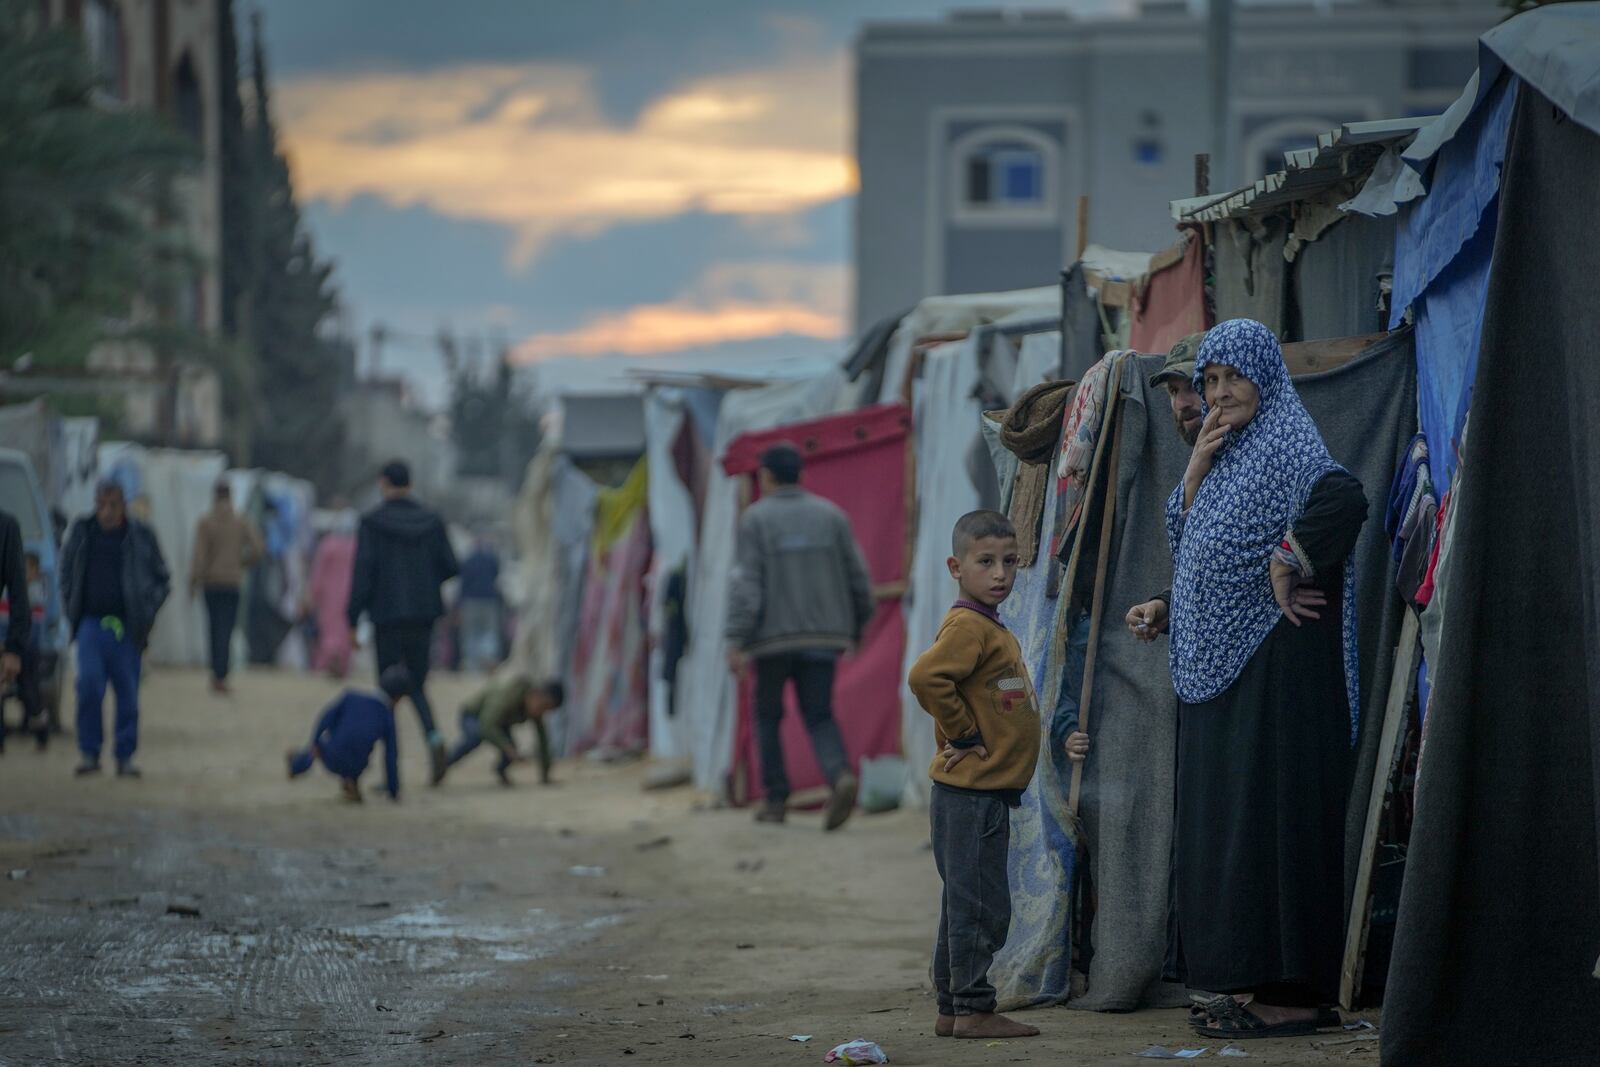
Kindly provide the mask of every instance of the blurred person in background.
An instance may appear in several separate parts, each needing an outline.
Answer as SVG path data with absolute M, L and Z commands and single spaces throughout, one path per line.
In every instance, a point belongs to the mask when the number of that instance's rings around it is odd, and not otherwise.
M 230 672 L 232 637 L 237 624 L 241 589 L 246 572 L 263 557 L 264 547 L 259 532 L 233 509 L 231 488 L 227 482 L 220 482 L 215 486 L 212 510 L 197 522 L 190 578 L 191 595 L 203 595 L 208 618 L 211 686 L 213 692 L 220 695 L 229 693 L 227 681 Z
M 99 773 L 103 734 L 103 702 L 108 682 L 116 696 L 114 748 L 118 777 L 140 778 L 132 759 L 138 743 L 139 688 L 143 653 L 157 614 L 170 592 L 170 575 L 152 529 L 129 515 L 123 488 L 114 481 L 104 481 L 96 488 L 96 511 L 76 521 L 69 532 L 62 558 L 61 579 L 65 612 L 77 643 L 77 736 L 82 760 L 76 772 L 79 777 Z
M 459 567 L 442 518 L 412 498 L 410 468 L 398 459 L 384 466 L 378 483 L 384 502 L 362 517 L 358 530 L 351 589 L 345 616 L 353 643 L 361 616 L 366 613 L 373 623 L 377 668 L 380 675 L 392 665 L 405 665 L 413 685 L 410 694 L 429 747 L 433 773 L 437 777 L 446 760 L 445 742 L 437 727 L 424 687 L 431 664 L 432 631 L 444 611 L 440 587 L 458 573 Z
M 32 616 L 28 568 L 20 524 L 11 513 L 0 510 L 0 581 L 8 608 L 8 619 L 3 653 L 0 653 L 0 686 L 21 678 L 32 635 Z M 30 708 L 24 698 L 25 725 L 36 716 L 38 710 L 37 689 L 35 685 L 35 706 Z M 5 731 L 3 714 L 0 714 L 0 753 L 4 748 Z M 32 569 L 37 573 L 37 558 Z
M 342 501 L 336 501 L 332 525 L 319 540 L 313 553 L 303 612 L 312 620 L 316 635 L 312 663 L 313 670 L 341 679 L 348 673 L 354 645 L 345 612 L 350 596 L 356 550 L 356 514 Z
M 472 550 L 460 567 L 459 605 L 461 658 L 463 669 L 486 672 L 501 660 L 503 603 L 498 585 L 501 567 L 500 558 L 493 541 L 481 533 L 476 539 Z

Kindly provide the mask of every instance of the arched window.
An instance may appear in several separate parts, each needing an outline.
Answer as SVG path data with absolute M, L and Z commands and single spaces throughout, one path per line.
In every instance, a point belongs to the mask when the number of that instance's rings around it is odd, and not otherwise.
M 89 56 L 107 91 L 119 99 L 126 100 L 128 96 L 126 41 L 121 10 L 112 0 L 87 0 L 82 9 L 82 26 L 84 42 Z
M 979 128 L 957 139 L 951 146 L 953 216 L 962 221 L 977 222 L 997 220 L 1048 221 L 1056 218 L 1058 197 L 1056 191 L 1059 149 L 1056 143 L 1036 130 L 1018 126 L 997 126 Z
M 174 88 L 173 97 L 174 119 L 178 127 L 198 143 L 204 143 L 204 104 L 198 79 L 190 55 L 186 52 L 180 61 L 174 75 Z

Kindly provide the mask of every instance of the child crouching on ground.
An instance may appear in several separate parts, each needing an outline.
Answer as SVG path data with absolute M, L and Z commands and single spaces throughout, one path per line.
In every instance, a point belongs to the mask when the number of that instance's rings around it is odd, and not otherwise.
M 932 972 L 938 1000 L 937 1035 L 989 1039 L 1037 1036 L 1039 1030 L 996 1013 L 997 997 L 987 973 L 1007 934 L 1011 911 L 1007 868 L 1010 813 L 1033 778 L 1041 737 L 1040 713 L 1018 641 L 1001 622 L 997 610 L 1013 589 L 1019 555 L 1015 529 L 1003 514 L 979 510 L 962 517 L 955 526 L 949 569 L 961 591 L 932 644 L 913 666 L 908 683 L 921 705 L 934 718 L 937 753 L 931 766 L 930 825 L 935 862 L 944 886 Z M 1071 753 L 1079 735 L 1067 742 Z
M 343 798 L 352 802 L 362 801 L 359 779 L 366 769 L 374 747 L 381 739 L 385 749 L 386 789 L 392 800 L 399 800 L 399 781 L 394 706 L 413 689 L 411 677 L 405 666 L 396 664 L 386 669 L 379 678 L 380 694 L 348 689 L 321 713 L 309 744 L 304 750 L 291 750 L 287 757 L 289 777 L 305 774 L 319 758 L 325 767 L 340 778 Z
M 526 675 L 518 674 L 502 682 L 490 684 L 464 705 L 460 715 L 462 737 L 442 766 L 435 771 L 431 784 L 439 786 L 450 768 L 486 741 L 500 754 L 494 769 L 501 786 L 513 786 L 507 770 L 512 764 L 524 760 L 510 735 L 510 728 L 523 722 L 531 722 L 537 735 L 541 784 L 550 785 L 551 756 L 544 716 L 564 704 L 564 686 L 557 679 L 536 684 Z

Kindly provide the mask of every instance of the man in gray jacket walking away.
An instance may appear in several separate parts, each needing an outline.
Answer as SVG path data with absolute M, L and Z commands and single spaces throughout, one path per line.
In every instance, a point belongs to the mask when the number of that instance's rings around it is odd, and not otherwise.
M 762 498 L 746 510 L 740 522 L 736 568 L 732 581 L 727 627 L 730 670 L 740 676 L 753 660 L 756 673 L 756 715 L 765 803 L 755 816 L 758 822 L 782 823 L 790 790 L 780 735 L 784 689 L 792 679 L 815 755 L 832 789 L 824 829 L 835 830 L 848 819 L 855 805 L 857 787 L 832 710 L 832 689 L 839 656 L 859 642 L 874 612 L 874 599 L 863 556 L 843 512 L 833 504 L 803 490 L 799 484 L 803 461 L 796 448 L 778 444 L 763 454 L 758 475 Z

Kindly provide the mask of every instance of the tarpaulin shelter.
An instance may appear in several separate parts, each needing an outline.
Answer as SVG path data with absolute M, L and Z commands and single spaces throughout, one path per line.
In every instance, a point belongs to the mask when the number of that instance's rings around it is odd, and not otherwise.
M 678 713 L 679 668 L 687 648 L 688 598 L 698 563 L 699 531 L 710 473 L 711 453 L 722 390 L 695 386 L 662 386 L 648 389 L 644 397 L 646 455 L 650 464 L 649 513 L 653 549 L 649 586 L 648 628 L 652 637 L 649 670 L 650 700 L 650 754 L 661 761 L 687 759 L 690 748 L 684 719 Z
M 692 757 L 695 788 L 721 795 L 726 786 L 733 756 L 736 715 L 735 688 L 727 667 L 726 618 L 730 568 L 717 565 L 697 568 L 689 595 L 688 646 L 680 671 L 678 708 Z M 850 406 L 848 383 L 837 368 L 815 378 L 782 382 L 755 389 L 732 390 L 723 399 L 717 419 L 715 457 L 709 476 L 699 544 L 700 559 L 726 562 L 734 557 L 741 480 L 725 473 L 720 464 L 731 443 L 742 434 L 837 412 Z
M 1003 490 L 983 434 L 981 416 L 986 398 L 1004 407 L 1032 385 L 1053 376 L 1061 355 L 1059 319 L 1047 315 L 1059 311 L 1059 289 L 986 295 L 987 308 L 1011 308 L 991 322 L 969 325 L 964 337 L 924 349 L 907 367 L 913 415 L 914 485 L 916 493 L 915 525 L 905 614 L 907 635 L 903 677 L 917 656 L 930 645 L 958 589 L 947 570 L 951 531 L 959 517 L 980 507 L 1000 508 Z M 905 757 L 910 768 L 904 796 L 909 804 L 926 806 L 930 780 L 919 770 L 930 764 L 934 753 L 933 732 L 927 714 L 907 688 L 902 687 L 902 715 Z M 941 306 L 950 297 L 931 300 L 927 316 L 971 313 L 970 305 Z M 1007 330 L 1016 330 L 1017 349 L 997 361 L 996 356 L 1007 351 L 990 343 Z M 1041 316 L 1039 303 L 1049 293 L 1046 316 Z M 1072 360 L 1092 361 L 1073 352 Z
M 856 651 L 841 660 L 834 685 L 834 709 L 851 766 L 859 769 L 861 758 L 900 754 L 901 665 L 905 647 L 905 630 L 900 605 L 905 586 L 908 498 L 906 474 L 910 413 L 903 405 L 875 405 L 868 408 L 739 436 L 730 443 L 721 464 L 729 476 L 749 478 L 758 470 L 761 452 L 781 442 L 794 444 L 804 457 L 803 487 L 842 508 L 862 549 L 879 606 Z M 753 684 L 747 679 L 740 692 L 730 795 L 738 803 L 762 798 L 753 703 Z M 791 693 L 787 694 L 783 736 L 788 778 L 798 792 L 825 784 Z
M 571 752 L 593 752 L 603 759 L 643 751 L 647 743 L 648 717 L 645 578 L 651 557 L 650 526 L 647 512 L 649 461 L 640 459 L 621 487 L 601 489 L 596 500 L 582 603 L 572 655 L 572 685 L 568 693 L 568 716 L 572 739 Z
M 558 436 L 547 436 L 530 462 L 514 509 L 513 526 L 518 551 L 517 586 L 520 592 L 512 654 L 502 672 L 525 672 L 536 678 L 558 678 L 574 693 L 573 651 L 583 602 L 590 541 L 599 487 L 562 452 Z M 553 752 L 564 755 L 573 737 L 571 706 L 553 715 L 548 730 Z
M 147 657 L 151 665 L 199 667 L 208 661 L 208 633 L 202 602 L 187 595 L 187 582 L 197 521 L 211 508 L 215 487 L 225 471 L 225 457 L 220 453 L 151 448 L 124 442 L 105 442 L 99 447 L 98 464 L 102 477 L 113 479 L 123 488 L 131 513 L 153 529 L 172 578 L 172 593 L 158 614 L 150 636 Z
M 1600 265 L 1600 89 L 1594 59 L 1600 52 L 1600 4 L 1574 3 L 1525 12 L 1482 37 L 1478 75 L 1456 106 L 1405 155 L 1416 177 L 1394 183 L 1400 193 L 1426 186 L 1425 198 L 1407 202 L 1408 221 L 1432 217 L 1441 233 L 1404 227 L 1399 259 L 1417 258 L 1433 281 L 1420 292 L 1424 311 L 1442 290 L 1426 349 L 1419 312 L 1419 376 L 1425 381 L 1424 421 L 1461 448 L 1433 601 L 1426 610 L 1432 687 L 1385 1008 L 1382 1061 L 1390 1067 L 1459 1063 L 1588 1065 L 1600 1047 L 1600 688 L 1594 658 L 1600 643 L 1600 446 L 1594 432 L 1593 403 L 1600 390 L 1593 350 L 1600 323 L 1593 292 Z

